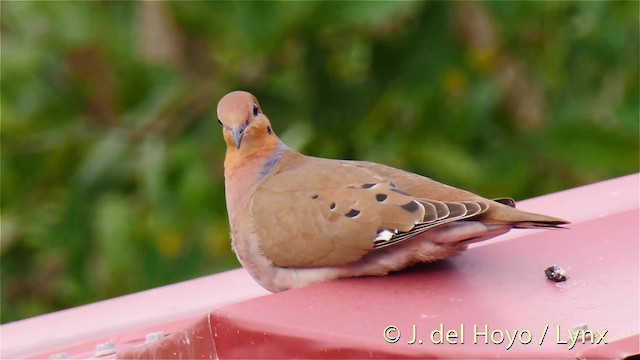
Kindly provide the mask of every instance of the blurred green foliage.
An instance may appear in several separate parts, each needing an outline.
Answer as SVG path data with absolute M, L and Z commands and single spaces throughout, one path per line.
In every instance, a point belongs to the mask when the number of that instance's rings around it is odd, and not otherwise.
M 365 159 L 408 169 L 489 197 L 510 196 L 521 199 L 639 171 L 639 149 L 639 2 L 526 2 L 1 2 L 1 227 L 2 323 L 240 266 L 230 249 L 224 199 L 222 167 L 225 148 L 215 116 L 215 104 L 224 93 L 241 88 L 255 93 L 283 141 L 308 154 L 325 157 Z

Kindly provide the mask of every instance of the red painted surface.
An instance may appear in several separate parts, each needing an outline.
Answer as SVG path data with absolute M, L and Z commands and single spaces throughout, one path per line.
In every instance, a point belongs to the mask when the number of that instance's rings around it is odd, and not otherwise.
M 93 356 L 96 345 L 107 342 L 114 342 L 118 347 L 143 343 L 146 334 L 156 332 L 172 333 L 194 321 L 211 309 L 269 293 L 253 281 L 246 271 L 238 269 L 104 301 L 11 323 L 0 326 L 1 351 L 0 358 L 46 358 L 55 354 L 64 353 L 73 358 L 87 358 Z
M 428 358 L 483 357 L 573 358 L 580 357 L 621 357 L 640 352 L 639 287 L 639 233 L 638 188 L 640 175 L 629 176 L 521 202 L 518 207 L 573 220 L 569 230 L 543 231 L 516 231 L 478 245 L 457 258 L 434 264 L 427 264 L 383 278 L 345 279 L 266 296 L 242 269 L 1 326 L 2 357 L 44 357 L 63 352 L 72 358 L 92 356 L 96 344 L 107 341 L 115 342 L 118 357 L 139 358 L 241 358 L 409 357 Z M 586 324 L 595 335 L 585 344 L 578 342 L 571 350 L 567 331 L 575 324 Z M 546 280 L 543 269 L 554 264 L 564 267 L 569 279 L 564 284 Z M 395 325 L 402 335 L 396 343 L 388 343 L 383 336 L 383 329 Z M 170 336 L 149 345 L 142 345 L 146 333 L 161 331 Z M 520 336 L 508 350 L 509 338 L 517 330 Z M 434 344 L 430 336 L 439 341 L 441 323 L 445 344 Z M 489 329 L 488 337 L 474 334 L 474 324 L 478 333 Z M 419 337 L 410 345 L 414 325 Z M 599 336 L 606 331 L 604 344 Z M 545 339 L 539 344 L 546 327 Z

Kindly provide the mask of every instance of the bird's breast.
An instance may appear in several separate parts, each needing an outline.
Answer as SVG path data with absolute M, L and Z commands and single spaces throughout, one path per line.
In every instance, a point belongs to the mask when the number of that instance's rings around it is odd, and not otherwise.
M 233 229 L 238 220 L 238 214 L 242 212 L 244 208 L 253 195 L 261 179 L 265 161 L 264 158 L 253 157 L 246 158 L 241 162 L 232 163 L 232 166 L 225 166 L 225 194 L 227 207 L 230 223 Z

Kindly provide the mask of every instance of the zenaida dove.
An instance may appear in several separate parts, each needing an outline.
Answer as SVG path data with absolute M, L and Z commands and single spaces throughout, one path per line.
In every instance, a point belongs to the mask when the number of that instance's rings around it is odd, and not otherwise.
M 224 168 L 227 207 L 231 230 L 233 248 L 240 262 L 260 285 L 275 292 L 339 278 L 384 275 L 419 262 L 428 262 L 457 255 L 466 249 L 469 243 L 485 240 L 505 233 L 514 228 L 556 228 L 569 222 L 558 218 L 517 210 L 513 200 L 508 198 L 491 200 L 410 172 L 371 162 L 324 159 L 302 155 L 288 147 L 277 137 L 256 98 L 248 92 L 236 91 L 225 95 L 218 104 L 217 113 L 227 146 Z

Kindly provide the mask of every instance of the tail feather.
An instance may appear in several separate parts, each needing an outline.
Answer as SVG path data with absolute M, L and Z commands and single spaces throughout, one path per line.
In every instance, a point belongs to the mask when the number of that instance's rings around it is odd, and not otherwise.
M 555 229 L 566 229 L 565 225 L 569 223 L 565 221 L 554 221 L 550 222 L 525 222 L 513 223 L 512 226 L 513 228 L 522 229 L 534 229 L 538 228 Z
M 516 228 L 524 229 L 545 228 L 565 228 L 562 226 L 571 223 L 566 220 L 550 216 L 523 211 L 512 207 L 512 203 L 499 201 L 491 203 L 489 210 L 479 216 L 477 219 L 486 224 L 506 224 Z
M 503 198 L 499 198 L 491 199 L 494 201 L 508 206 L 512 208 L 514 208 L 516 207 L 516 203 L 514 199 L 507 197 L 501 197 Z

